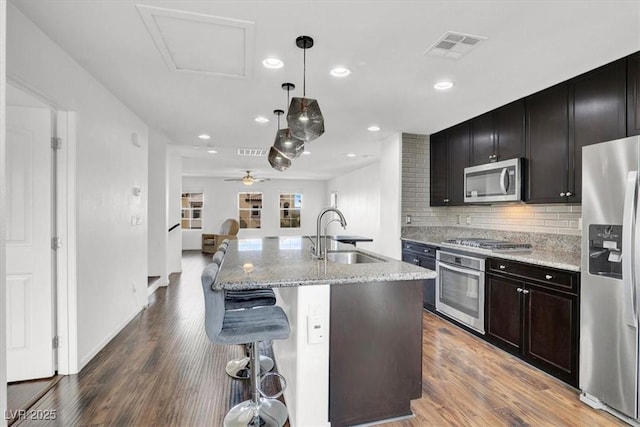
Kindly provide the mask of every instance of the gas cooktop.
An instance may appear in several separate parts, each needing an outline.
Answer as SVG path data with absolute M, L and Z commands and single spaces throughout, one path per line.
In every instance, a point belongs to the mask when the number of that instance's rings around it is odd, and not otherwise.
M 458 238 L 456 239 L 445 240 L 443 243 L 453 244 L 470 247 L 484 249 L 496 252 L 524 252 L 532 250 L 532 246 L 527 243 L 516 243 L 505 241 L 492 239 L 478 238 Z

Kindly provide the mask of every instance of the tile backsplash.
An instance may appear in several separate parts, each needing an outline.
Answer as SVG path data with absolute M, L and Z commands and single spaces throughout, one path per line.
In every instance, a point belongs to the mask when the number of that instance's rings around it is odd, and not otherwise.
M 509 231 L 557 234 L 579 236 L 581 232 L 581 204 L 510 204 L 445 207 L 429 207 L 430 172 L 429 149 L 429 137 L 424 135 L 402 133 L 402 208 L 403 226 L 449 226 Z M 411 224 L 407 223 L 407 216 L 411 216 Z

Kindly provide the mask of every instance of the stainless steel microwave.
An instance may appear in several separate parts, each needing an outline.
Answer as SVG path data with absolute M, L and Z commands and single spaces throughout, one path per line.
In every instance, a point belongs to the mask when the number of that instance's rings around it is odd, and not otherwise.
M 522 201 L 522 159 L 518 158 L 476 166 L 464 168 L 464 203 L 470 203 L 508 202 L 517 201 Z

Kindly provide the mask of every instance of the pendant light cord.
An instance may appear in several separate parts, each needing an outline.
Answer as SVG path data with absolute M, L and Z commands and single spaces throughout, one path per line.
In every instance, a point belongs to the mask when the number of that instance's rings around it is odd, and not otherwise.
M 303 97 L 306 97 L 306 50 L 308 49 L 304 48 L 303 49 Z

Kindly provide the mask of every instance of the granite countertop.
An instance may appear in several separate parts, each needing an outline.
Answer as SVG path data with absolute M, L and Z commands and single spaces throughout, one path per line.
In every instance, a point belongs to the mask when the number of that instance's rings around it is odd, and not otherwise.
M 571 271 L 579 272 L 581 260 L 579 246 L 570 251 L 571 247 L 557 245 L 559 250 L 553 250 L 553 247 L 537 248 L 538 245 L 533 244 L 533 250 L 528 252 L 493 252 L 489 250 L 475 248 L 452 244 L 442 243 L 446 240 L 454 238 L 448 233 L 439 233 L 436 231 L 428 233 L 415 233 L 413 236 L 406 233 L 402 237 L 403 240 L 426 244 L 443 248 L 448 248 L 460 250 L 464 252 L 481 254 L 487 257 L 497 258 L 517 261 L 541 266 L 554 268 Z
M 344 264 L 314 259 L 310 256 L 312 243 L 308 237 L 269 237 L 267 238 L 231 240 L 214 286 L 215 289 L 237 290 L 270 287 L 288 287 L 316 285 L 357 283 L 430 279 L 436 277 L 436 273 L 430 270 L 360 249 L 356 250 L 384 261 L 376 263 Z M 331 244 L 330 250 L 354 251 L 354 246 L 330 240 Z

